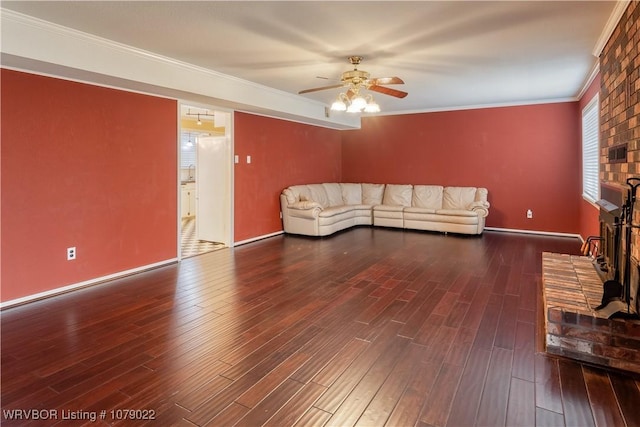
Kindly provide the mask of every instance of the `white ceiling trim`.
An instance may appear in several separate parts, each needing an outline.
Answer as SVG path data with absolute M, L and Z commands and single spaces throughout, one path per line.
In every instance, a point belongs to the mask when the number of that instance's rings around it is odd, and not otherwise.
M 353 129 L 361 127 L 359 116 L 326 116 L 325 104 L 312 99 L 306 98 L 149 52 L 6 9 L 0 9 L 2 28 L 2 47 L 3 59 L 11 57 L 26 58 L 32 61 L 17 61 L 28 66 L 28 71 L 63 77 L 60 72 L 65 68 L 84 71 L 79 79 L 91 83 L 96 82 L 96 75 L 104 75 L 126 80 L 125 87 L 136 90 L 135 82 L 141 83 L 141 92 L 151 92 L 157 95 L 201 103 L 205 97 L 206 103 L 285 119 L 339 129 Z M 79 80 L 77 71 L 73 79 Z
M 594 64 L 594 65 L 581 90 L 579 94 L 577 95 L 576 100 L 580 100 L 586 92 L 593 81 L 599 72 L 600 70 L 599 65 L 599 61 Z
M 631 0 L 621 0 L 616 2 L 616 4 L 598 40 L 597 41 L 593 51 L 593 56 L 599 57 L 601 53 L 627 8 Z
M 442 112 L 481 109 L 525 106 L 569 102 L 574 102 L 579 99 L 575 97 L 568 98 L 559 98 L 536 100 L 528 101 L 517 103 L 510 102 L 508 103 L 500 103 L 482 104 L 463 106 L 417 110 L 396 112 L 378 113 L 374 116 L 398 115 Z

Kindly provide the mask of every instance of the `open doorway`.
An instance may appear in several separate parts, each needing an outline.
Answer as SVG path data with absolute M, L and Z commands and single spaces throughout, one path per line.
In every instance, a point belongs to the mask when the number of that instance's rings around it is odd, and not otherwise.
M 180 257 L 185 258 L 230 246 L 233 240 L 232 231 L 232 146 L 231 113 L 187 104 L 182 104 L 180 108 L 180 189 L 179 193 L 180 213 Z

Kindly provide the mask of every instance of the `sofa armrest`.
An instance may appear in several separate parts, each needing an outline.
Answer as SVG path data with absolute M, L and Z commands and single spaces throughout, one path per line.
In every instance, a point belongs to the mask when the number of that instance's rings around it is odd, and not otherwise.
M 486 217 L 488 216 L 488 212 L 490 205 L 488 201 L 475 201 L 470 204 L 468 208 L 473 211 L 477 213 L 480 217 Z
M 319 203 L 312 201 L 300 201 L 295 203 L 287 205 L 289 215 L 295 217 L 314 219 L 317 218 L 322 209 L 321 205 Z

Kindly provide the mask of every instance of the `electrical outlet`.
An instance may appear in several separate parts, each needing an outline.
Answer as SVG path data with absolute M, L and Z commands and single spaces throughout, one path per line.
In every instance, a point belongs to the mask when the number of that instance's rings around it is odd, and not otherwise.
M 526 213 L 527 220 L 528 219 L 532 219 L 533 217 L 533 213 L 531 209 L 528 209 Z
M 76 247 L 71 247 L 67 248 L 67 260 L 75 260 L 76 258 Z

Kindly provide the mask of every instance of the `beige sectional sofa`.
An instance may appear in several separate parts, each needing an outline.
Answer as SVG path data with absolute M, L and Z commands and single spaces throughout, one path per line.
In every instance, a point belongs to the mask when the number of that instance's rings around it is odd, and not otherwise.
M 479 234 L 483 232 L 489 205 L 486 188 L 466 187 L 446 187 L 435 185 L 348 183 L 324 183 L 320 184 L 294 185 L 283 190 L 280 197 L 284 229 L 286 233 L 314 236 L 323 236 L 358 225 L 367 225 L 470 234 Z

